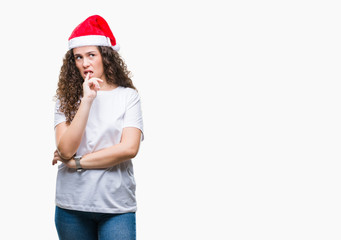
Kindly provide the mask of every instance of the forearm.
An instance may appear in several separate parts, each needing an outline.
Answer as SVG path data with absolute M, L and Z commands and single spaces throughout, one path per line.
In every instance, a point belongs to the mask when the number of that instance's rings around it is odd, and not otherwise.
M 142 133 L 140 129 L 133 127 L 127 127 L 123 129 L 121 140 L 120 143 L 107 148 L 102 149 L 98 151 L 84 155 L 80 161 L 82 168 L 87 169 L 99 169 L 108 168 L 133 158 L 137 155 L 139 149 L 141 136 Z M 53 161 L 53 165 L 58 161 L 62 162 L 71 168 L 76 168 L 75 159 L 66 160 L 57 152 Z
M 92 103 L 92 101 L 86 100 L 87 101 L 82 100 L 80 104 L 79 108 L 74 118 L 71 123 L 67 128 L 61 135 L 57 141 L 57 147 L 58 151 L 62 157 L 68 159 L 72 157 L 76 152 L 79 146 L 84 133 L 88 118 Z
M 81 160 L 81 164 L 82 168 L 87 169 L 95 169 L 108 168 L 114 166 L 127 160 L 131 159 L 135 157 L 139 149 L 135 147 L 131 147 L 126 144 L 122 143 L 118 144 L 89 154 L 84 155 Z

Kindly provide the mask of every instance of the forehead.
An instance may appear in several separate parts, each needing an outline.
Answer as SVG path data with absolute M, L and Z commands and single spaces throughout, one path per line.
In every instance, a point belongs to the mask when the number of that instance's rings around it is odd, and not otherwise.
M 80 55 L 85 54 L 89 52 L 99 52 L 98 48 L 95 46 L 81 46 L 83 47 L 78 47 L 73 49 L 73 54 L 82 54 Z

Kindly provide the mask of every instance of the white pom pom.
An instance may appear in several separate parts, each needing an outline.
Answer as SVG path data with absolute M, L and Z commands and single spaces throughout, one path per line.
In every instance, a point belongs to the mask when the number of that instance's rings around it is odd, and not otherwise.
M 120 47 L 117 43 L 114 47 L 113 45 L 112 47 L 115 51 L 119 51 Z

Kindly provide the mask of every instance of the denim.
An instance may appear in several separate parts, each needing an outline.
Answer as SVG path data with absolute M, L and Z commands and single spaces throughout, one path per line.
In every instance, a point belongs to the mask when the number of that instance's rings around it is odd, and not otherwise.
M 136 240 L 136 217 L 134 212 L 119 214 L 98 213 L 69 210 L 60 208 L 57 205 L 55 212 L 55 222 L 58 235 L 60 240 L 131 240 Z

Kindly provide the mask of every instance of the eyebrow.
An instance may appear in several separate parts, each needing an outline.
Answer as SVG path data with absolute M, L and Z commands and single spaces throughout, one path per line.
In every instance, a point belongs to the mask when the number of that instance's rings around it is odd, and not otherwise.
M 93 54 L 91 53 L 96 53 L 96 51 L 88 51 L 90 52 L 87 52 L 83 55 Z M 75 55 L 80 56 L 84 54 L 81 53 L 76 53 L 73 55 L 77 56 Z

